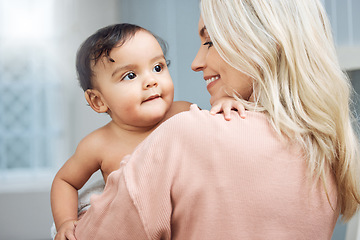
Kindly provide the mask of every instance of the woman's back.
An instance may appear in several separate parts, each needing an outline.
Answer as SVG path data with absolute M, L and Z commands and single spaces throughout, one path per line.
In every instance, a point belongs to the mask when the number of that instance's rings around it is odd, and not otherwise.
M 231 121 L 225 123 L 221 116 L 209 117 L 206 111 L 200 112 L 194 108 L 192 114 L 179 116 L 178 121 L 188 124 L 180 129 L 173 135 L 179 135 L 179 143 L 175 143 L 173 149 L 188 149 L 193 145 L 193 152 L 185 151 L 172 162 L 177 165 L 171 189 L 171 197 L 174 208 L 172 214 L 172 235 L 174 239 L 330 239 L 338 216 L 338 211 L 334 211 L 330 205 L 320 180 L 316 186 L 309 178 L 306 160 L 297 146 L 292 146 L 289 140 L 281 140 L 267 121 L 266 116 L 260 113 L 248 112 L 246 120 L 234 115 Z M 336 208 L 336 191 L 335 184 L 332 178 L 328 178 L 328 189 L 332 206 Z
M 149 136 L 135 151 L 130 157 L 125 159 L 123 167 L 109 176 L 107 185 L 103 195 L 93 199 L 92 206 L 82 220 L 86 226 L 79 224 L 77 231 L 78 239 L 87 239 L 87 235 L 95 237 L 90 239 L 121 239 L 125 237 L 133 239 L 145 238 L 151 239 L 330 239 L 338 216 L 338 211 L 333 211 L 320 182 L 312 186 L 307 177 L 307 165 L 299 150 L 288 141 L 281 141 L 268 122 L 264 114 L 248 112 L 245 120 L 234 114 L 231 121 L 225 121 L 222 116 L 212 116 L 206 111 L 200 111 L 193 105 L 190 112 L 181 113 L 166 122 Z M 335 185 L 333 179 L 329 178 L 327 188 L 333 206 L 337 206 Z

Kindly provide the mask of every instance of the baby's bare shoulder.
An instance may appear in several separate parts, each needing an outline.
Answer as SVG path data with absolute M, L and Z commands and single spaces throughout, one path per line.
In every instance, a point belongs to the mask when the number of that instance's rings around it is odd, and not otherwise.
M 106 147 L 108 141 L 112 134 L 106 126 L 97 129 L 86 136 L 79 142 L 78 148 L 86 149 L 84 150 L 94 152 L 99 150 L 105 145 Z
M 172 105 L 167 114 L 166 120 L 167 119 L 177 114 L 185 111 L 189 111 L 192 104 L 192 103 L 185 101 L 174 101 Z

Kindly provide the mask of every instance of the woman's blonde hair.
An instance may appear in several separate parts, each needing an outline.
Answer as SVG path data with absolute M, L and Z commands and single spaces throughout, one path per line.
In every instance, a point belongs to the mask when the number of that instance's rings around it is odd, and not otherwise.
M 295 139 L 301 143 L 307 155 L 311 175 L 320 178 L 326 186 L 325 177 L 328 168 L 334 173 L 336 179 L 338 195 L 338 206 L 345 221 L 349 220 L 359 208 L 360 200 L 360 185 L 359 146 L 357 137 L 352 124 L 356 124 L 350 110 L 350 97 L 353 91 L 349 80 L 341 70 L 338 62 L 328 19 L 321 3 L 317 0 L 201 0 L 200 6 L 202 17 L 210 37 L 216 49 L 225 61 L 233 67 L 245 73 L 254 79 L 254 88 L 255 104 L 243 101 L 246 107 L 264 111 L 277 131 L 291 139 Z

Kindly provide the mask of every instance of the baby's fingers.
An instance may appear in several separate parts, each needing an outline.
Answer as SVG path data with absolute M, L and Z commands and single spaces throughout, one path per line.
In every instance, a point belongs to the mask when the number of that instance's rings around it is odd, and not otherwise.
M 211 109 L 210 112 L 210 114 L 214 115 L 221 112 L 222 110 L 222 105 L 220 104 L 214 104 Z
M 239 115 L 241 118 L 245 118 L 246 117 L 246 113 L 244 105 L 240 102 L 235 100 L 235 99 L 227 97 L 223 97 L 215 102 L 212 106 L 211 111 L 210 109 L 210 114 L 214 115 L 218 113 L 223 113 L 225 120 L 231 120 L 231 110 L 237 110 Z
M 74 233 L 74 231 L 70 232 L 72 231 L 68 231 L 68 233 L 67 231 L 65 235 L 67 240 L 76 240 Z
M 218 104 L 214 104 L 211 109 L 210 112 L 210 114 L 214 115 L 218 113 L 223 113 L 225 120 L 230 120 L 231 118 L 231 111 L 232 107 L 230 102 L 225 102 Z
M 233 109 L 236 109 L 238 112 L 240 116 L 240 117 L 244 119 L 246 117 L 246 113 L 245 108 L 243 104 L 237 101 L 234 103 L 233 104 Z
M 232 104 L 229 102 L 225 102 L 227 103 L 223 103 L 222 107 L 222 111 L 224 115 L 225 120 L 227 120 L 227 121 L 231 120 L 231 116 Z

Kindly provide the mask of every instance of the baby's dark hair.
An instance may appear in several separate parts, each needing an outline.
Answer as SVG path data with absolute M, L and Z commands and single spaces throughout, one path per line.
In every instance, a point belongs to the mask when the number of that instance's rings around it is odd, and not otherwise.
M 85 40 L 81 45 L 77 53 L 76 60 L 76 67 L 78 78 L 80 85 L 84 91 L 93 88 L 92 82 L 92 78 L 94 75 L 91 64 L 93 60 L 96 64 L 98 60 L 104 56 L 111 62 L 115 62 L 109 55 L 112 49 L 116 46 L 121 46 L 128 40 L 136 34 L 139 30 L 147 31 L 155 37 L 159 43 L 162 49 L 165 57 L 167 52 L 167 44 L 164 40 L 147 30 L 139 26 L 133 24 L 124 23 L 120 24 L 116 24 L 105 27 L 100 29 L 92 35 Z M 167 63 L 169 66 L 169 62 L 167 59 Z

